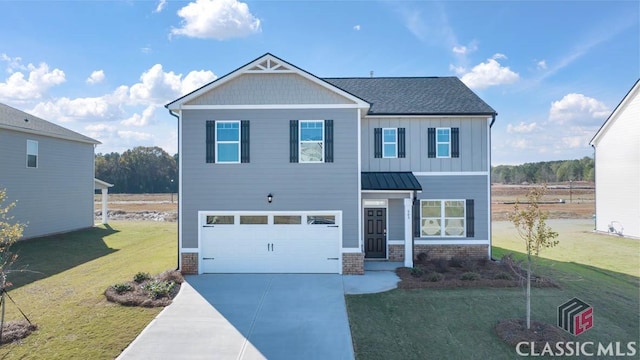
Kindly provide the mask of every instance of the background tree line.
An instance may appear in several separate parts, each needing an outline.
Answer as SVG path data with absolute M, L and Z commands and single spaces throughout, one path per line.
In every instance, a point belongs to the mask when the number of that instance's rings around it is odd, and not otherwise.
M 589 157 L 585 157 L 579 160 L 571 160 L 529 163 L 518 165 L 501 165 L 492 167 L 492 182 L 496 183 L 513 184 L 520 184 L 524 182 L 533 183 L 547 183 L 569 181 L 595 181 L 594 159 Z
M 97 153 L 95 163 L 95 177 L 115 185 L 109 191 L 115 193 L 160 193 L 177 192 L 178 179 L 177 154 L 172 156 L 159 147 L 145 147 L 141 146 L 126 151 L 121 154 L 114 152 L 105 154 Z

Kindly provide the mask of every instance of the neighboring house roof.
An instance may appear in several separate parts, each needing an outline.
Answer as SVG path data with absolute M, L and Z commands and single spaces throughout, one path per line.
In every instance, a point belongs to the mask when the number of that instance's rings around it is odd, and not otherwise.
M 0 104 L 0 128 L 22 132 L 57 138 L 79 142 L 94 144 L 101 144 L 96 140 L 60 126 L 22 111 L 1 103 Z
M 421 191 L 422 189 L 421 185 L 412 172 L 361 172 L 361 190 L 410 190 Z
M 372 77 L 370 78 L 323 78 L 329 83 L 371 103 L 368 115 L 497 115 L 496 111 L 487 104 L 456 77 Z
M 106 182 L 102 180 L 95 178 L 94 179 L 94 188 L 97 189 L 107 189 L 114 186 L 115 185 Z
M 599 139 L 607 130 L 618 116 L 618 115 L 635 96 L 640 96 L 640 80 L 639 78 L 621 101 L 616 107 L 591 140 L 589 144 L 593 146 L 597 145 Z

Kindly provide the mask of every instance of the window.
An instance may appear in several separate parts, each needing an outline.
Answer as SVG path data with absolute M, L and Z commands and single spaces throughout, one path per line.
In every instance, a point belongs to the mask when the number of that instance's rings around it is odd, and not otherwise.
M 227 225 L 233 225 L 234 223 L 234 216 L 232 215 L 218 215 L 216 216 L 207 216 L 206 219 L 206 224 Z
M 446 158 L 450 157 L 450 128 L 436 128 L 436 157 L 441 158 Z
M 300 128 L 299 141 L 299 156 L 300 162 L 324 162 L 324 121 L 299 121 Z
M 301 216 L 297 215 L 274 215 L 274 224 L 276 225 L 287 224 L 285 225 L 292 224 L 301 224 Z
M 31 140 L 27 140 L 27 160 L 26 158 L 28 168 L 37 168 L 38 166 L 38 141 Z
M 383 135 L 382 133 L 383 147 L 383 158 L 397 158 L 397 128 L 382 128 Z
M 466 206 L 467 201 L 463 200 L 421 200 L 421 227 L 420 236 L 427 237 L 464 237 L 466 228 Z
M 240 121 L 216 121 L 216 163 L 240 163 Z
M 268 224 L 268 216 L 264 215 L 265 216 L 257 215 L 249 215 L 245 216 L 240 216 L 240 224 L 246 225 L 253 224 L 257 224 L 261 225 Z
M 333 215 L 311 215 L 307 216 L 307 224 L 320 225 L 330 225 L 335 224 L 335 216 Z

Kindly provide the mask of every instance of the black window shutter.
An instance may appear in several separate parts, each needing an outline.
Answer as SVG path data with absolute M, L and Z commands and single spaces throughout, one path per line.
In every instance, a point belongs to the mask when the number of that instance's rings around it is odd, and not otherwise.
M 428 128 L 428 158 L 435 158 L 436 156 L 436 129 L 434 128 Z
M 469 237 L 473 237 L 475 236 L 474 231 L 474 200 L 472 199 L 467 199 L 466 202 L 466 236 Z
M 209 119 L 206 123 L 206 163 L 215 163 L 215 121 Z
M 413 227 L 414 237 L 421 237 L 421 223 L 420 206 L 421 202 L 419 199 L 415 199 L 413 205 Z
M 398 158 L 405 158 L 406 156 L 405 133 L 405 128 L 398 128 L 397 131 L 397 141 L 398 139 L 397 150 Z
M 451 128 L 451 157 L 454 158 L 459 158 L 459 128 Z
M 382 128 L 374 128 L 374 157 L 377 158 L 382 158 Z
M 325 162 L 332 163 L 333 161 L 333 120 L 325 120 Z
M 248 120 L 242 120 L 241 123 L 241 163 L 250 163 L 250 126 Z
M 290 163 L 297 163 L 298 161 L 298 120 L 290 120 Z

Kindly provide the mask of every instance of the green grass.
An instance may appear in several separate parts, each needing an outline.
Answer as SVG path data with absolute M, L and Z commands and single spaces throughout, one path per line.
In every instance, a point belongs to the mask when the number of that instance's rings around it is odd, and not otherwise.
M 386 293 L 365 295 L 351 295 L 346 298 L 353 340 L 357 359 L 434 359 L 453 358 L 476 359 L 512 359 L 518 357 L 514 349 L 502 342 L 495 333 L 494 326 L 499 320 L 511 318 L 524 318 L 524 291 L 520 288 L 509 289 L 394 290 Z M 640 307 L 640 290 L 637 273 L 640 260 L 640 242 L 590 233 L 585 222 L 562 221 L 549 223 L 560 235 L 561 247 L 544 251 L 535 268 L 538 273 L 552 277 L 561 284 L 561 289 L 537 288 L 532 289 L 532 319 L 555 324 L 557 306 L 576 296 L 594 307 L 594 327 L 573 340 L 598 342 L 637 341 L 640 336 L 640 320 L 637 312 Z M 507 224 L 498 224 L 494 229 L 494 257 L 513 251 L 519 259 L 524 257 L 519 247 L 525 247 L 513 240 Z
M 134 275 L 141 271 L 153 274 L 176 268 L 177 263 L 176 224 L 160 222 L 113 222 L 109 228 L 102 226 L 83 231 L 20 242 L 12 249 L 20 255 L 16 266 L 30 271 L 11 274 L 10 280 L 16 285 L 8 292 L 33 323 L 38 325 L 39 329 L 20 344 L 11 344 L 0 347 L 0 359 L 111 359 L 117 356 L 159 312 L 162 308 L 146 308 L 124 307 L 107 302 L 103 294 L 107 287 L 116 283 L 133 279 Z M 7 302 L 7 320 L 17 320 L 22 318 L 15 304 Z

